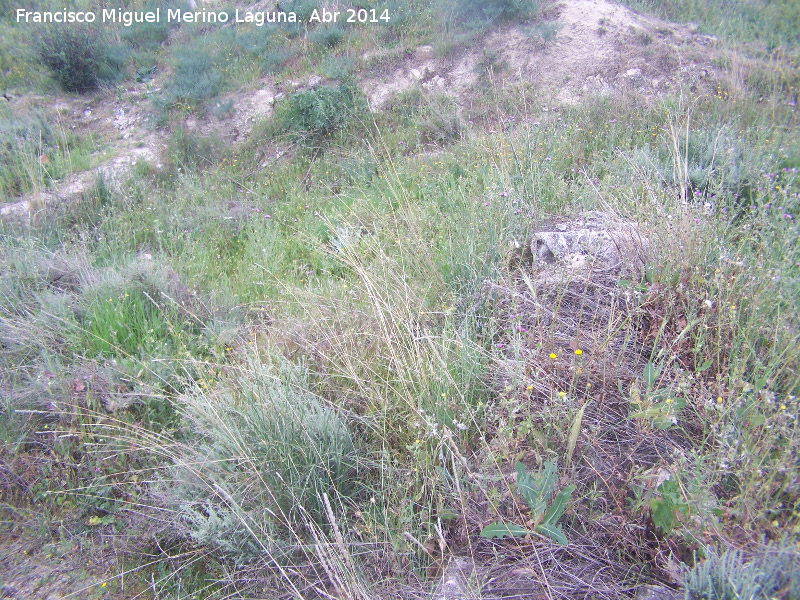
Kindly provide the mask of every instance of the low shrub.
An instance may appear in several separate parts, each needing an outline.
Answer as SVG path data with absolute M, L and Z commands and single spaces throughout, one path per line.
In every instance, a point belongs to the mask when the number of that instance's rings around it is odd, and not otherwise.
M 452 7 L 455 19 L 458 24 L 469 29 L 482 29 L 496 22 L 517 19 L 521 20 L 533 17 L 539 12 L 540 4 L 539 0 L 491 0 L 484 2 L 479 2 L 475 0 L 455 0 Z
M 65 91 L 83 93 L 96 89 L 101 82 L 114 80 L 119 77 L 124 65 L 124 58 L 120 49 L 109 45 L 102 34 L 97 29 L 81 26 L 57 26 L 42 30 L 37 47 L 37 52 L 42 62 L 50 71 L 54 78 Z
M 417 125 L 420 131 L 420 138 L 423 143 L 448 144 L 461 140 L 465 131 L 465 125 L 459 113 L 456 103 L 449 97 L 445 95 L 441 95 L 426 98 L 426 107 L 418 119 Z
M 281 0 L 277 5 L 279 11 L 290 12 L 295 12 L 299 23 L 307 23 L 314 11 L 318 8 L 320 3 L 316 0 Z
M 178 127 L 172 134 L 167 142 L 167 166 L 172 171 L 197 169 L 212 164 L 215 158 L 216 150 L 211 139 L 204 137 L 196 137 L 182 127 Z
M 352 492 L 358 448 L 343 415 L 307 391 L 307 372 L 287 364 L 274 369 L 256 359 L 224 391 L 206 391 L 202 385 L 181 399 L 184 413 L 194 430 L 196 442 L 186 447 L 186 455 L 176 455 L 170 497 L 180 513 L 182 529 L 197 542 L 217 547 L 238 564 L 248 563 L 264 555 L 263 549 L 304 534 L 305 524 L 310 521 L 322 522 L 326 514 L 323 498 L 324 493 L 338 502 Z
M 418 17 L 410 3 L 404 2 L 397 0 L 392 0 L 385 6 L 392 18 L 387 22 L 382 22 L 380 29 L 380 34 L 382 39 L 387 42 L 393 42 L 399 40 L 405 35 L 414 33 L 415 28 L 419 27 Z
M 96 141 L 93 136 L 52 123 L 43 112 L 36 111 L 28 113 L 0 115 L 0 196 L 13 197 L 34 190 L 42 190 L 51 185 L 53 181 L 63 177 L 68 173 L 89 168 L 92 164 L 92 154 L 96 147 Z
M 305 90 L 294 95 L 287 100 L 278 116 L 279 125 L 293 136 L 304 141 L 319 142 L 324 138 L 347 127 L 353 120 L 362 100 L 355 85 L 349 82 L 334 86 L 328 86 L 313 90 Z
M 308 36 L 310 41 L 325 47 L 332 48 L 336 47 L 344 38 L 347 32 L 340 26 L 334 26 L 332 27 L 325 27 L 317 29 Z
M 245 53 L 255 55 L 263 72 L 274 74 L 280 72 L 284 65 L 293 55 L 293 50 L 287 46 L 285 37 L 280 34 L 280 27 L 272 25 L 263 27 L 256 31 L 233 32 L 233 39 L 231 44 L 236 54 Z
M 173 104 L 181 102 L 191 105 L 196 105 L 207 99 L 214 97 L 219 92 L 222 81 L 222 74 L 217 67 L 215 60 L 211 53 L 206 49 L 197 45 L 192 45 L 176 51 L 174 55 L 173 77 L 169 87 L 168 98 L 168 104 Z
M 800 561 L 800 555 L 796 549 L 786 545 L 769 545 L 763 555 L 747 562 L 742 552 L 737 549 L 731 549 L 720 554 L 708 549 L 708 557 L 686 574 L 685 586 L 685 596 L 687 600 L 732 600 L 740 598 L 747 598 L 755 600 L 766 600 L 777 597 L 795 600 L 800 597 L 800 576 L 797 571 Z
M 134 23 L 128 27 L 122 27 L 119 33 L 120 38 L 128 43 L 135 48 L 141 50 L 152 50 L 158 48 L 169 37 L 170 31 L 173 27 L 179 26 L 179 22 L 168 22 L 163 18 L 159 23 Z M 148 11 L 154 11 L 157 5 L 148 2 L 143 10 Z M 161 10 L 166 10 L 166 6 Z
M 0 121 L 0 193 L 8 197 L 12 197 L 22 193 L 30 187 L 31 171 L 36 171 L 36 158 L 42 156 L 47 156 L 47 149 L 53 145 L 55 141 L 54 131 L 43 115 L 36 114 L 26 118 L 11 118 Z

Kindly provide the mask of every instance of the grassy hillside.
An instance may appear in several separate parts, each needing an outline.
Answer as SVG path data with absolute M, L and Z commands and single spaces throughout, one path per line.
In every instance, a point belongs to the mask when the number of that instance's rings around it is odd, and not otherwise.
M 625 30 L 603 17 L 584 26 L 603 45 L 619 34 L 619 73 L 598 72 L 608 91 L 565 98 L 562 90 L 584 82 L 517 76 L 507 40 L 522 39 L 543 54 L 562 51 L 580 33 L 553 2 L 363 4 L 393 14 L 389 23 L 254 28 L 181 23 L 81 30 L 94 55 L 88 87 L 79 95 L 46 61 L 48 47 L 64 47 L 63 31 L 19 27 L 5 3 L 0 31 L 0 121 L 0 192 L 10 208 L 0 220 L 0 560 L 5 598 L 319 598 L 440 597 L 448 579 L 463 597 L 634 597 L 646 584 L 674 589 L 688 598 L 797 598 L 799 513 L 798 467 L 800 234 L 797 7 L 794 2 L 628 2 L 645 15 Z M 612 232 L 624 264 L 573 269 L 539 252 L 542 232 L 556 235 L 590 223 Z M 425 63 L 437 67 L 397 90 L 398 74 Z M 316 3 L 294 0 L 279 7 L 310 15 Z M 684 34 L 674 53 L 692 62 L 666 61 L 665 46 Z M 268 95 L 261 114 L 243 108 Z M 126 169 L 102 167 L 127 156 Z M 452 83 L 465 63 L 467 84 Z

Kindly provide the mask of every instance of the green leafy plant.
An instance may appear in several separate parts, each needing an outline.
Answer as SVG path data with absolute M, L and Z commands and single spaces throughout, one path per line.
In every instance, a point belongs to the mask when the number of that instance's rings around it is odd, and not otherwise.
M 650 505 L 653 522 L 661 533 L 666 536 L 670 534 L 678 522 L 678 513 L 688 517 L 689 507 L 681 491 L 680 485 L 676 479 L 670 478 L 661 483 L 656 490 L 660 493 L 660 498 L 651 498 Z
M 534 526 L 532 531 L 520 526 L 499 522 L 490 524 L 482 530 L 480 535 L 485 538 L 520 537 L 534 533 L 543 535 L 562 545 L 567 545 L 568 541 L 562 530 L 562 526 L 557 522 L 563 514 L 572 492 L 576 489 L 575 485 L 566 486 L 554 496 L 548 508 L 548 503 L 555 490 L 557 475 L 557 468 L 555 459 L 551 459 L 545 463 L 541 471 L 535 477 L 528 473 L 521 462 L 516 463 L 516 470 L 518 475 L 517 489 L 530 508 L 533 518 Z
M 677 423 L 677 414 L 686 406 L 686 399 L 675 397 L 668 387 L 656 389 L 656 383 L 661 372 L 663 366 L 657 366 L 651 362 L 646 365 L 643 374 L 645 389 L 643 394 L 636 382 L 631 385 L 629 401 L 634 411 L 630 418 L 649 420 L 656 429 L 666 429 Z

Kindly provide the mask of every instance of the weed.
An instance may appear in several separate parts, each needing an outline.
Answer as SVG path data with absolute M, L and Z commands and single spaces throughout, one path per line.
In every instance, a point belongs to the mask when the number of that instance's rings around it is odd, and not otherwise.
M 172 29 L 179 26 L 180 22 L 173 21 L 169 22 L 163 18 L 158 22 L 149 22 L 133 23 L 129 26 L 121 28 L 119 34 L 120 38 L 125 41 L 133 47 L 140 51 L 152 51 L 158 49 L 167 39 Z M 157 7 L 155 3 L 147 2 L 144 6 L 138 9 L 144 11 L 155 11 Z M 167 10 L 167 7 L 162 7 L 162 11 Z
M 72 172 L 86 169 L 92 165 L 91 154 L 95 151 L 96 144 L 92 136 L 82 136 L 65 128 L 58 122 L 53 123 L 46 115 L 40 112 L 29 114 L 14 115 L 0 120 L 0 192 L 10 198 L 31 191 L 42 191 L 48 188 L 54 180 L 59 179 Z
M 567 486 L 553 497 L 552 503 L 548 503 L 555 489 L 557 467 L 555 459 L 551 459 L 545 463 L 542 469 L 536 476 L 532 476 L 526 472 L 525 467 L 522 463 L 517 463 L 516 467 L 517 475 L 517 490 L 527 503 L 533 518 L 533 531 L 546 536 L 562 545 L 567 545 L 567 540 L 558 521 L 563 514 L 572 492 L 577 488 L 573 485 Z M 494 523 L 484 528 L 481 532 L 481 536 L 488 538 L 503 537 L 509 534 L 514 537 L 528 535 L 533 532 L 521 527 L 499 523 Z
M 485 86 L 490 86 L 495 77 L 507 68 L 505 61 L 501 61 L 497 52 L 490 50 L 483 50 L 481 58 L 475 66 L 475 70 L 479 77 L 481 84 Z
M 217 118 L 221 120 L 225 119 L 229 117 L 233 114 L 233 99 L 229 99 L 223 102 L 219 102 L 212 108 L 211 113 Z
M 649 362 L 645 367 L 643 377 L 646 389 L 641 390 L 637 384 L 633 383 L 630 390 L 630 402 L 634 411 L 629 417 L 648 420 L 658 429 L 665 429 L 678 423 L 677 416 L 686 405 L 686 400 L 678 397 L 668 388 L 655 389 L 656 384 L 663 366 L 657 366 Z
M 465 124 L 451 98 L 444 96 L 434 96 L 425 99 L 425 105 L 416 120 L 415 124 L 419 129 L 420 140 L 422 143 L 447 145 L 461 140 L 465 133 Z
M 540 20 L 529 27 L 522 29 L 526 34 L 534 39 L 539 40 L 545 45 L 551 43 L 556 37 L 562 26 L 558 21 Z M 606 29 L 602 26 L 597 29 L 599 35 L 606 33 Z
M 278 6 L 278 10 L 286 12 L 296 12 L 298 23 L 307 23 L 314 10 L 318 8 L 319 4 L 316 0 L 282 0 Z
M 421 22 L 424 17 L 419 11 L 421 7 L 412 7 L 411 3 L 395 0 L 390 0 L 385 6 L 385 8 L 391 16 L 389 22 L 383 22 L 380 29 L 381 38 L 389 42 L 399 41 L 406 34 L 412 34 L 420 28 Z
M 768 46 L 775 47 L 781 45 L 791 47 L 800 43 L 797 26 L 800 21 L 800 10 L 795 3 L 787 2 L 764 3 L 750 0 L 738 3 L 721 3 L 708 10 L 704 2 L 697 0 L 627 0 L 626 4 L 638 9 L 651 11 L 668 20 L 681 23 L 692 22 L 698 23 L 705 32 L 727 37 L 736 43 L 757 40 L 767 40 Z
M 677 515 L 680 514 L 687 518 L 689 511 L 689 507 L 684 498 L 680 484 L 675 477 L 671 477 L 660 484 L 657 489 L 660 497 L 651 499 L 650 504 L 651 514 L 653 522 L 661 533 L 666 536 L 670 534 L 678 521 Z
M 284 37 L 280 35 L 280 29 L 276 27 L 265 26 L 262 31 L 260 27 L 258 32 L 246 31 L 241 33 L 235 32 L 233 42 L 228 42 L 233 48 L 235 54 L 244 53 L 244 57 L 251 56 L 256 56 L 263 73 L 278 74 L 295 53 Z
M 167 155 L 171 169 L 176 172 L 183 170 L 193 170 L 213 164 L 216 154 L 216 149 L 212 140 L 206 137 L 199 138 L 191 134 L 184 127 L 178 127 L 169 138 L 167 145 Z M 223 103 L 218 110 L 219 114 L 224 116 L 231 109 L 223 110 L 227 103 Z

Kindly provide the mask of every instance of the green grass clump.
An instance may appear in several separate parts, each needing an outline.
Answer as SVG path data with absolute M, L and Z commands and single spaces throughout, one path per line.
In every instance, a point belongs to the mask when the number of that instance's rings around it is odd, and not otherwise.
M 197 441 L 185 446 L 186 454 L 175 454 L 175 465 L 170 471 L 172 488 L 170 502 L 178 508 L 192 538 L 200 543 L 219 547 L 239 565 L 259 561 L 274 569 L 267 556 L 273 553 L 283 562 L 281 546 L 306 539 L 304 528 L 310 523 L 321 523 L 328 518 L 324 499 L 326 495 L 339 505 L 355 492 L 360 455 L 345 414 L 308 390 L 308 375 L 302 369 L 285 364 L 271 367 L 254 356 L 242 376 L 220 382 L 216 390 L 205 389 L 204 383 L 181 398 L 181 410 Z
M 766 44 L 766 48 L 770 53 L 778 47 L 796 48 L 800 41 L 800 8 L 796 2 L 782 1 L 747 0 L 709 4 L 700 0 L 629 0 L 625 3 L 637 8 L 654 12 L 666 20 L 682 23 L 695 22 L 706 32 L 714 35 L 723 36 L 733 43 L 759 41 Z
M 328 48 L 334 48 L 340 44 L 346 35 L 346 31 L 343 27 L 336 25 L 337 26 L 325 27 L 320 27 L 314 30 L 309 36 L 309 40 L 315 43 Z
M 142 51 L 156 51 L 168 38 L 172 29 L 180 26 L 180 22 L 174 22 L 168 23 L 166 19 L 162 18 L 160 22 L 151 22 L 133 23 L 129 26 L 120 28 L 119 33 L 120 38 L 137 50 Z M 156 4 L 148 1 L 141 6 L 137 6 L 135 10 L 140 10 L 145 12 L 157 10 Z M 169 8 L 176 8 L 169 2 L 169 6 L 162 7 L 162 13 Z
M 98 147 L 93 135 L 84 135 L 65 128 L 51 117 L 41 112 L 19 113 L 0 107 L 0 193 L 9 199 L 31 191 L 41 191 L 49 188 L 53 181 L 60 179 L 73 172 L 83 170 L 91 166 L 93 162 L 92 155 Z
M 98 292 L 97 297 L 92 300 L 84 310 L 82 317 L 82 341 L 76 345 L 88 356 L 131 356 L 135 357 L 159 355 L 169 355 L 175 351 L 171 346 L 175 341 L 173 336 L 182 324 L 178 322 L 174 314 L 168 314 L 169 308 L 164 309 L 143 291 L 132 288 L 126 290 Z
M 290 43 L 280 32 L 280 28 L 266 26 L 255 31 L 232 32 L 233 39 L 228 42 L 232 49 L 232 53 L 236 55 L 239 60 L 246 61 L 251 57 L 256 60 L 263 73 L 275 74 L 280 73 L 284 66 L 291 58 L 295 52 Z

